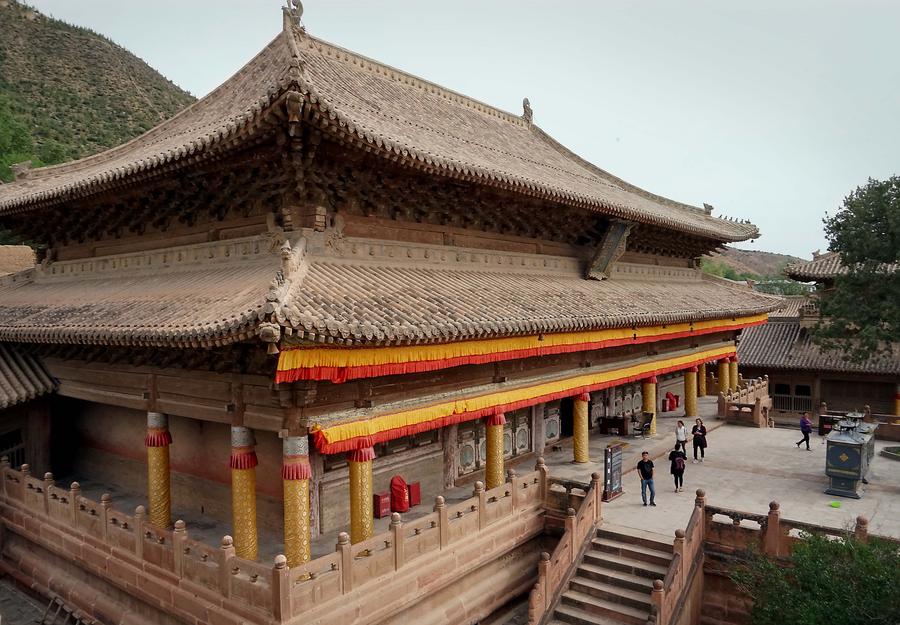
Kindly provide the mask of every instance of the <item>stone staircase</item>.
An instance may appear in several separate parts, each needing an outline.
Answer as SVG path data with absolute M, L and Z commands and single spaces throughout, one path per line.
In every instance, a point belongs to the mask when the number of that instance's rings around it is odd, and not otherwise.
M 673 545 L 662 535 L 605 523 L 591 540 L 591 544 L 562 593 L 549 622 L 553 625 L 571 624 L 578 625 L 608 625 L 619 624 L 646 625 L 651 611 L 651 594 L 653 580 L 664 579 L 673 554 Z

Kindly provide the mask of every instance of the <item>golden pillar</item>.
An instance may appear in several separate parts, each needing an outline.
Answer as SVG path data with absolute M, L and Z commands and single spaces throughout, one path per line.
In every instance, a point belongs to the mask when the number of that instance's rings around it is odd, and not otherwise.
M 698 408 L 697 404 L 698 396 L 698 367 L 694 366 L 684 372 L 684 390 L 685 398 L 684 402 L 685 412 L 685 417 L 694 418 L 698 416 Z
M 145 445 L 147 449 L 148 490 L 149 510 L 149 523 L 155 527 L 162 529 L 168 528 L 171 523 L 171 503 L 169 446 L 173 440 L 168 429 L 168 420 L 167 415 L 155 412 L 147 412 L 147 431 L 145 437 Z
M 895 402 L 894 413 L 896 416 L 900 416 L 900 384 L 899 382 L 896 389 L 895 398 Z
M 283 504 L 285 556 L 289 567 L 300 565 L 311 560 L 310 495 L 310 481 L 312 474 L 309 459 L 308 437 L 304 436 L 288 436 L 283 439 L 283 453 L 282 474 L 284 500 Z
M 357 543 L 372 537 L 374 533 L 373 495 L 373 477 L 372 462 L 375 456 L 374 449 L 370 446 L 350 452 L 348 456 L 349 469 L 351 529 L 350 533 L 351 543 Z
M 486 444 L 485 488 L 489 490 L 504 483 L 504 451 L 503 432 L 506 421 L 503 413 L 499 413 L 489 417 L 485 420 Z
M 703 397 L 707 395 L 707 382 L 706 378 L 707 376 L 706 363 L 703 363 L 698 366 L 698 396 Z
M 656 421 L 657 407 L 657 378 L 653 376 L 643 381 L 642 386 L 642 408 L 644 413 L 652 413 L 652 417 L 650 425 L 650 434 L 655 436 L 657 425 Z
M 229 464 L 231 469 L 232 487 L 232 517 L 233 527 L 232 531 L 235 554 L 239 557 L 250 560 L 256 560 L 258 556 L 258 538 L 256 504 L 256 468 L 258 461 L 254 448 L 256 443 L 252 430 L 242 426 L 231 426 L 231 440 L 232 448 Z
M 729 387 L 732 391 L 737 390 L 739 386 L 738 365 L 738 360 L 736 355 L 730 358 L 729 367 Z
M 718 384 L 720 393 L 728 394 L 730 390 L 729 376 L 730 370 L 728 357 L 718 360 Z
M 590 461 L 589 454 L 589 426 L 588 403 L 591 396 L 587 393 L 582 393 L 574 399 L 573 414 L 573 451 L 575 463 L 586 463 Z

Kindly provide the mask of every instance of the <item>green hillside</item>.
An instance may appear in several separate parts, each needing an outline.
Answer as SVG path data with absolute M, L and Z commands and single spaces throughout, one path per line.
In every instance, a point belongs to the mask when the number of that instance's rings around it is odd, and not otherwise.
M 105 37 L 87 29 L 73 26 L 45 16 L 26 5 L 10 0 L 0 0 L 0 180 L 9 181 L 12 177 L 9 165 L 28 160 L 39 166 L 83 157 L 122 143 L 148 130 L 194 101 L 193 97 L 166 79 L 143 61 Z

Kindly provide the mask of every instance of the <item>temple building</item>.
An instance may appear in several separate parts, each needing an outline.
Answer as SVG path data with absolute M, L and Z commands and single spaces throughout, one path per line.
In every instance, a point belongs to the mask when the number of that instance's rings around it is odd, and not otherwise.
M 348 529 L 353 544 L 373 536 L 373 495 L 385 491 L 395 474 L 420 484 L 423 499 L 478 480 L 489 490 L 505 483 L 508 469 L 525 463 L 529 471 L 546 446 L 572 436 L 574 462 L 585 462 L 590 428 L 608 415 L 654 414 L 660 408 L 659 385 L 678 386 L 688 416 L 695 415 L 698 390 L 714 367 L 721 387 L 737 384 L 736 339 L 743 330 L 763 324 L 782 301 L 701 273 L 698 258 L 720 246 L 760 236 L 755 226 L 647 192 L 591 164 L 556 142 L 537 126 L 527 100 L 522 115 L 509 113 L 314 37 L 288 11 L 283 31 L 232 78 L 173 118 L 122 146 L 72 163 L 22 172 L 14 183 L 0 186 L 0 225 L 40 245 L 37 266 L 0 279 L 0 449 L 12 465 L 29 464 L 27 475 L 116 485 L 146 506 L 146 527 L 169 531 L 178 518 L 206 519 L 230 530 L 236 556 L 250 561 L 284 552 L 290 569 L 311 559 L 313 539 Z
M 837 252 L 820 253 L 816 252 L 812 261 L 788 266 L 785 271 L 793 280 L 816 283 L 816 291 L 808 296 L 789 297 L 783 307 L 772 313 L 766 325 L 749 329 L 743 333 L 738 345 L 738 353 L 744 375 L 748 377 L 768 375 L 775 421 L 796 424 L 802 412 L 818 413 L 824 403 L 827 409 L 835 411 L 864 411 L 867 405 L 872 413 L 900 416 L 900 348 L 895 344 L 892 355 L 875 355 L 863 362 L 853 362 L 843 352 L 824 350 L 813 342 L 810 332 L 820 320 L 818 299 L 835 287 L 835 278 L 847 271 Z M 882 428 L 879 434 L 886 435 L 887 429 Z

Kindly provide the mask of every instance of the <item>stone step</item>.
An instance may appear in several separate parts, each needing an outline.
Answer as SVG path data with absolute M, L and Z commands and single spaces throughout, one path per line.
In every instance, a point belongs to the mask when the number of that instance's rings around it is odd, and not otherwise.
M 570 580 L 569 589 L 596 597 L 603 600 L 620 604 L 649 613 L 651 604 L 650 592 L 641 592 L 626 589 L 602 582 L 582 577 L 576 575 Z
M 562 595 L 561 605 L 556 610 L 556 616 L 562 616 L 560 608 L 573 607 L 586 613 L 590 616 L 599 616 L 615 620 L 632 625 L 646 625 L 650 610 L 646 611 L 598 598 L 591 595 L 572 590 L 567 590 Z
M 600 551 L 587 550 L 584 555 L 583 563 L 592 565 L 601 568 L 610 569 L 627 573 L 653 580 L 658 579 L 664 579 L 667 571 L 667 566 L 663 566 L 658 564 L 637 560 Z
M 571 606 L 560 606 L 554 614 L 554 618 L 547 625 L 622 625 L 622 621 L 589 613 Z
M 654 548 L 641 545 L 614 540 L 608 537 L 591 539 L 591 549 L 605 552 L 620 556 L 668 567 L 673 557 L 672 551 L 667 552 Z
M 672 554 L 674 539 L 664 535 L 652 532 L 609 523 L 604 523 L 597 531 L 597 538 L 607 538 L 611 540 L 637 545 Z
M 613 569 L 601 567 L 584 562 L 581 562 L 577 569 L 577 575 L 629 590 L 649 593 L 652 589 L 653 579 Z

